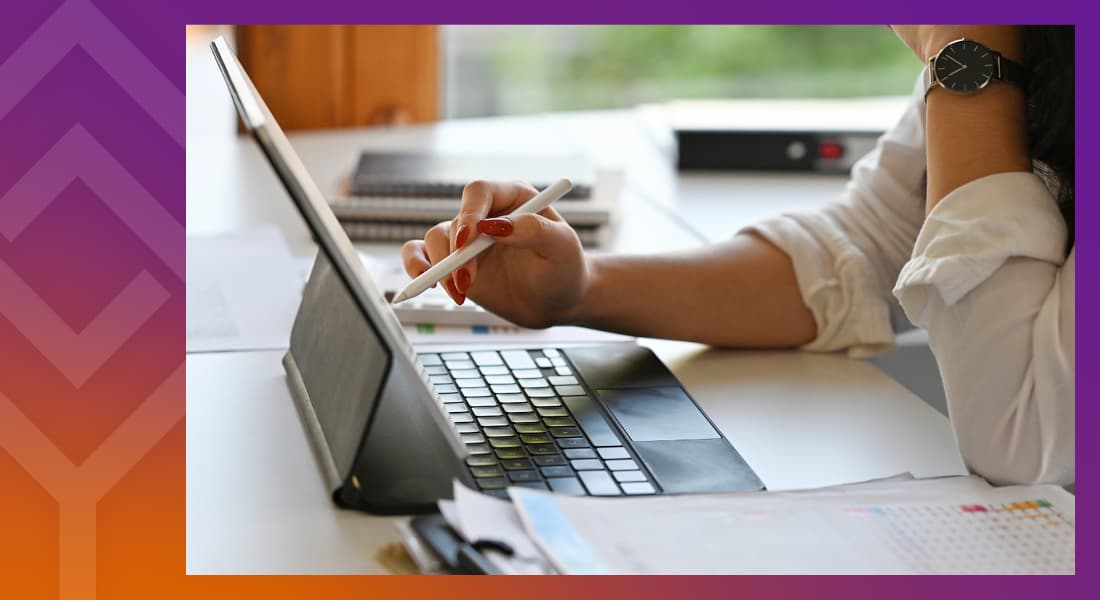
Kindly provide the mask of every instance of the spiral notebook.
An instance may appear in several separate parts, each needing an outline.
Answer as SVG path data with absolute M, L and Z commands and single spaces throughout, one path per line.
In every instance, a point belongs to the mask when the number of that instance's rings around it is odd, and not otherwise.
M 422 237 L 431 226 L 454 217 L 459 209 L 463 188 L 472 180 L 523 180 L 540 189 L 564 176 L 574 181 L 574 188 L 553 206 L 576 231 L 583 245 L 599 246 L 607 241 L 609 226 L 614 220 L 622 179 L 621 172 L 594 168 L 585 158 L 574 155 L 531 155 L 517 156 L 495 155 L 455 155 L 363 152 L 344 196 L 329 197 L 332 209 L 350 237 L 358 241 L 401 241 Z

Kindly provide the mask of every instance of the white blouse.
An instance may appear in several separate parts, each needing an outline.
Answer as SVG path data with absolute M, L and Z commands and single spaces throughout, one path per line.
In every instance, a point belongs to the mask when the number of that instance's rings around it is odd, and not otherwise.
M 925 217 L 925 135 L 923 85 L 918 81 L 911 104 L 898 123 L 880 138 L 874 150 L 857 162 L 844 194 L 818 212 L 782 215 L 748 228 L 781 248 L 791 257 L 802 296 L 815 318 L 818 336 L 804 348 L 819 351 L 846 350 L 851 356 L 865 357 L 891 349 L 896 331 L 915 324 L 926 331 L 944 383 L 950 418 L 963 456 L 972 470 L 995 483 L 1073 483 L 1075 478 L 1074 448 L 1075 356 L 1074 250 L 1065 256 L 1066 227 L 1052 194 L 1036 174 L 1002 173 L 975 180 L 952 191 Z

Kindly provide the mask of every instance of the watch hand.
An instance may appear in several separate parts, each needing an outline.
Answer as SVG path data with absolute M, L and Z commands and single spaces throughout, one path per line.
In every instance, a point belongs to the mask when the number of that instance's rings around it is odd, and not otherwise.
M 948 54 L 949 55 L 945 55 L 945 58 L 952 60 L 954 62 L 959 65 L 963 68 L 965 68 L 965 64 L 952 57 L 952 56 Z
M 946 77 L 950 77 L 963 70 L 967 68 L 964 64 L 963 66 L 948 74 Z

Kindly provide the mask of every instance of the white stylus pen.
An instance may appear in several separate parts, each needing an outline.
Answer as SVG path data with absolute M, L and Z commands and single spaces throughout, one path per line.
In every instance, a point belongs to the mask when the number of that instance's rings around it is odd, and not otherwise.
M 495 243 L 495 239 L 491 236 L 483 234 L 468 245 L 449 255 L 412 280 L 391 302 L 395 304 L 416 297 L 449 275 Z M 510 214 L 515 215 L 527 213 L 536 213 L 548 207 L 567 193 L 572 187 L 572 183 L 567 179 L 560 179 L 518 207 Z

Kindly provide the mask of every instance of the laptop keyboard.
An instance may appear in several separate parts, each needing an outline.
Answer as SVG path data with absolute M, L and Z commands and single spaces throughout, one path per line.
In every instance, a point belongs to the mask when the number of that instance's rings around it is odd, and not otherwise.
M 606 496 L 652 494 L 657 492 L 650 478 L 610 424 L 564 356 L 558 349 L 461 352 L 418 355 L 468 453 L 466 465 L 481 491 L 505 498 L 507 486 L 518 485 L 568 494 Z

